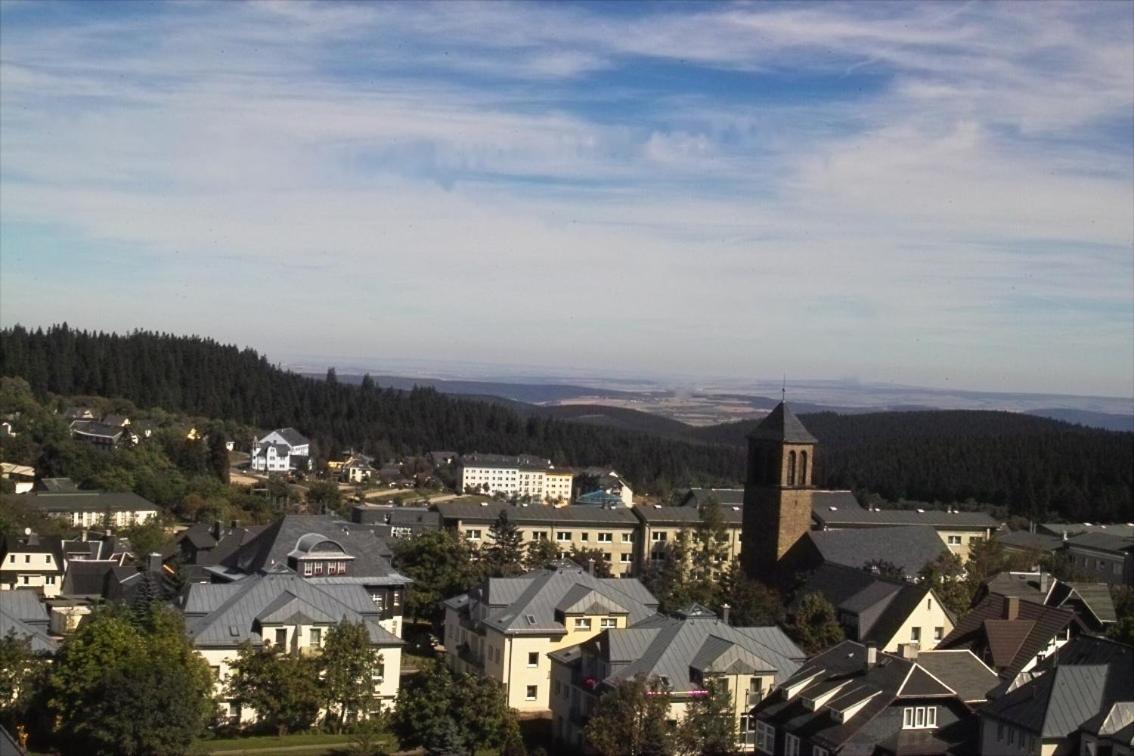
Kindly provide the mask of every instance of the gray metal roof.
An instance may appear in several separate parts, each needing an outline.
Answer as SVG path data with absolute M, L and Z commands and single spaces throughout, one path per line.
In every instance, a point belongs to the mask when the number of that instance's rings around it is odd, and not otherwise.
M 282 437 L 286 443 L 293 447 L 309 444 L 309 440 L 293 427 L 287 427 L 275 430 L 265 435 L 264 439 L 272 433 L 275 433 Z
M 27 590 L 0 591 L 0 639 L 10 634 L 27 639 L 34 653 L 54 653 L 58 647 L 58 643 L 47 635 L 49 617 L 45 608 L 35 593 Z
M 926 524 L 894 527 L 862 528 L 810 532 L 809 537 L 818 550 L 824 561 L 860 569 L 868 562 L 876 560 L 887 560 L 903 570 L 903 575 L 909 577 L 916 576 L 924 566 L 947 551 L 947 547 L 934 529 Z
M 996 673 L 988 667 L 969 650 L 936 650 L 919 652 L 917 664 L 947 685 L 967 703 L 986 701 L 989 691 L 996 687 L 1000 681 Z
M 748 438 L 752 439 L 774 441 L 785 443 L 816 444 L 818 440 L 811 435 L 785 402 L 781 402 L 765 417 L 755 429 L 748 434 Z
M 742 505 L 745 492 L 743 488 L 691 488 L 683 498 L 680 506 L 698 506 L 710 500 L 715 500 L 722 505 Z
M 1031 551 L 1048 552 L 1060 548 L 1063 540 L 1057 536 L 1034 533 L 1024 530 L 1003 533 L 997 536 L 997 540 L 1004 546 Z
M 260 622 L 276 621 L 281 622 L 305 611 L 316 621 L 337 621 L 363 622 L 373 643 L 379 645 L 399 645 L 404 642 L 378 625 L 380 614 L 362 586 L 337 586 L 331 591 L 313 584 L 284 568 L 277 568 L 264 574 L 251 575 L 231 585 L 192 584 L 185 600 L 189 636 L 195 646 L 229 648 L 238 646 L 246 640 L 257 646 L 263 643 L 259 628 Z M 198 610 L 205 607 L 213 607 L 205 616 L 190 616 L 189 607 Z M 347 601 L 342 600 L 352 590 L 356 595 Z
M 1015 724 L 1044 738 L 1065 738 L 1077 730 L 1079 726 L 1098 713 L 1106 702 L 1104 698 L 1110 667 L 1106 665 L 1062 665 L 990 702 L 984 711 L 992 717 Z
M 1103 532 L 1087 532 L 1070 538 L 1067 542 L 1068 548 L 1078 547 L 1117 554 L 1134 550 L 1134 537 L 1117 535 Z
M 693 527 L 702 521 L 702 513 L 700 507 L 688 506 L 665 507 L 661 506 L 638 506 L 631 509 L 643 522 L 652 525 L 677 525 Z M 742 520 L 742 507 L 738 505 L 719 505 L 718 509 L 724 522 L 728 525 L 740 526 Z
M 15 498 L 34 510 L 49 513 L 83 512 L 158 511 L 157 505 L 132 492 L 110 492 L 90 491 L 56 492 L 39 491 L 20 495 Z
M 872 526 L 927 525 L 940 529 L 997 528 L 1001 524 L 983 512 L 962 512 L 927 509 L 920 511 L 916 509 L 871 509 L 839 507 L 836 511 L 817 505 L 813 507 L 813 518 L 826 527 Z
M 489 525 L 495 522 L 501 512 L 505 512 L 512 523 L 519 525 L 568 525 L 572 526 L 589 525 L 637 525 L 638 521 L 631 509 L 626 507 L 606 508 L 591 506 L 567 507 L 553 507 L 540 505 L 520 506 L 496 502 L 486 502 L 451 500 L 435 504 L 443 520 L 468 522 Z

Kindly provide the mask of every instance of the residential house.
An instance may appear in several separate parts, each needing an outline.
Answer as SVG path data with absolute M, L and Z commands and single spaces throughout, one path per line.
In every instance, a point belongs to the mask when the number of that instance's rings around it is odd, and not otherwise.
M 4 462 L 0 462 L 0 475 L 3 479 L 12 481 L 15 494 L 22 494 L 32 491 L 34 487 L 35 475 L 35 468 L 30 466 Z
M 132 492 L 108 492 L 75 490 L 64 492 L 38 491 L 19 496 L 18 500 L 31 511 L 62 519 L 75 528 L 110 527 L 122 528 L 142 524 L 158 516 L 158 509 L 155 504 Z
M 969 649 L 992 668 L 1005 680 L 1011 682 L 1023 673 L 1028 673 L 1041 661 L 1077 635 L 1084 628 L 1073 610 L 1020 600 L 1018 596 L 1006 596 L 990 593 L 968 613 L 959 619 L 955 627 L 938 646 L 942 649 Z
M 931 587 L 872 574 L 864 570 L 828 563 L 806 575 L 796 593 L 797 601 L 808 593 L 818 593 L 835 607 L 838 620 L 849 639 L 864 643 L 871 643 L 883 651 L 895 652 L 903 645 L 914 644 L 922 650 L 936 649 L 954 628 L 954 619 Z
M 1089 580 L 1102 582 L 1112 585 L 1134 586 L 1134 536 L 1122 535 L 1116 533 L 1095 531 L 1082 533 L 1071 537 L 1064 543 L 1064 549 L 1073 570 Z
M 255 440 L 252 446 L 251 469 L 260 472 L 289 472 L 295 470 L 309 470 L 311 465 L 310 459 L 311 455 L 310 441 L 295 429 L 288 427 L 275 430 L 262 437 Z
M 630 679 L 658 680 L 668 689 L 671 703 L 666 719 L 676 723 L 683 719 L 690 702 L 706 694 L 709 684 L 723 685 L 731 697 L 734 726 L 741 735 L 737 750 L 752 750 L 743 736 L 749 728 L 749 710 L 797 670 L 807 656 L 778 627 L 733 627 L 702 606 L 693 605 L 672 617 L 657 614 L 629 628 L 607 630 L 586 642 L 551 652 L 551 683 L 552 737 L 561 748 L 583 751 L 583 728 L 599 697 Z
M 1085 628 L 1092 632 L 1103 633 L 1118 619 L 1109 587 L 1104 583 L 1091 583 L 1057 580 L 1048 573 L 1041 572 L 1002 572 L 989 579 L 976 594 L 978 601 L 990 594 L 1016 597 L 1023 601 L 1071 609 Z
M 4 534 L 0 549 L 0 591 L 23 589 L 29 590 L 48 598 L 60 595 L 66 563 L 62 548 L 62 539 L 57 536 L 42 536 L 29 532 L 22 535 L 11 533 Z
M 219 521 L 211 524 L 198 523 L 180 532 L 162 555 L 164 563 L 170 564 L 175 562 L 187 579 L 194 582 L 209 582 L 211 578 L 207 568 L 219 565 L 268 526 L 258 526 L 242 527 L 234 520 L 229 528 Z
M 1032 678 L 992 699 L 981 711 L 980 744 L 979 753 L 991 756 L 1115 756 L 1133 754 L 1134 718 L 1134 647 L 1101 638 L 1084 636 L 1068 643 L 1041 664 Z
M 617 496 L 624 506 L 629 508 L 634 506 L 633 491 L 627 481 L 617 472 L 608 468 L 596 467 L 590 467 L 581 471 L 576 475 L 579 491 L 584 494 L 600 491 L 610 495 Z
M 91 420 L 76 420 L 71 423 L 70 428 L 72 438 L 78 441 L 102 447 L 113 447 L 118 446 L 130 440 L 132 436 L 128 430 L 121 426 L 107 425 Z
M 930 756 L 972 752 L 976 719 L 975 709 L 985 702 L 988 692 L 998 681 L 995 674 L 970 652 L 920 651 L 914 646 L 904 646 L 895 655 L 852 641 L 845 641 L 807 661 L 771 695 L 753 708 L 754 731 L 749 736 L 757 752 L 779 756 L 883 756 L 903 754 Z
M 670 547 L 679 541 L 683 533 L 692 535 L 703 521 L 703 508 L 690 506 L 668 507 L 655 505 L 635 507 L 631 510 L 641 523 L 639 545 L 636 557 L 641 572 L 651 564 L 665 559 Z M 739 555 L 741 546 L 742 511 L 740 505 L 719 505 L 717 509 L 725 531 L 726 540 L 722 545 L 723 558 L 718 568 L 725 571 Z
M 1063 546 L 1063 538 L 1038 532 L 1034 533 L 1027 530 L 1020 530 L 1000 533 L 994 537 L 1003 548 L 1006 554 L 1026 556 L 1034 560 L 1037 565 L 1040 557 L 1058 552 Z
M 183 596 L 180 607 L 185 614 L 187 630 L 191 642 L 212 669 L 216 683 L 216 696 L 221 700 L 228 721 L 245 724 L 255 721 L 255 713 L 230 696 L 226 686 L 241 645 L 247 643 L 257 648 L 276 648 L 298 654 L 318 653 L 332 627 L 342 622 L 361 623 L 366 629 L 372 646 L 381 653 L 381 671 L 374 681 L 375 698 L 381 709 L 393 708 L 399 687 L 401 652 L 404 642 L 384 627 L 381 608 L 374 603 L 364 587 L 358 584 L 318 584 L 297 574 L 285 564 L 276 564 L 262 572 L 228 584 L 191 584 Z
M 636 575 L 635 560 L 639 521 L 632 511 L 624 507 L 609 508 L 595 507 L 560 507 L 514 505 L 465 498 L 438 502 L 435 506 L 444 527 L 462 535 L 474 545 L 491 545 L 491 528 L 503 512 L 518 529 L 524 542 L 551 540 L 565 553 L 575 549 L 599 549 L 616 577 Z
M 57 642 L 48 635 L 49 627 L 49 616 L 43 603 L 35 592 L 26 590 L 0 591 L 0 639 L 11 635 L 28 640 L 33 653 L 42 654 L 53 654 L 58 648 Z
M 550 710 L 551 668 L 549 653 L 585 642 L 604 630 L 631 627 L 656 614 L 657 601 L 637 579 L 601 579 L 566 559 L 552 567 L 512 578 L 491 578 L 473 591 L 444 600 L 444 643 L 447 663 L 456 671 L 486 676 L 503 684 L 508 705 L 523 713 Z
M 362 587 L 372 602 L 381 626 L 399 638 L 403 628 L 402 618 L 405 592 L 412 581 L 392 568 L 388 558 L 388 548 L 383 540 L 365 528 L 324 515 L 287 515 L 252 535 L 240 536 L 241 544 L 233 544 L 232 551 L 215 563 L 201 567 L 212 582 L 239 582 L 283 565 L 314 585 L 354 585 Z
M 368 526 L 377 536 L 388 539 L 411 538 L 427 531 L 441 530 L 441 515 L 437 512 L 424 507 L 404 507 L 363 503 L 354 505 L 351 511 L 352 522 Z

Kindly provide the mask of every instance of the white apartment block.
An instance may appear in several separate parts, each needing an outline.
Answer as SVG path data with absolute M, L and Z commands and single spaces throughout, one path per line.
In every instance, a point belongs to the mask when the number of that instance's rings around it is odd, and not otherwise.
M 571 502 L 573 475 L 569 470 L 556 470 L 549 460 L 526 456 L 511 457 L 502 455 L 470 454 L 462 458 L 460 468 L 460 488 L 461 492 L 474 491 L 490 495 L 501 494 L 508 497 L 527 498 L 536 501 Z

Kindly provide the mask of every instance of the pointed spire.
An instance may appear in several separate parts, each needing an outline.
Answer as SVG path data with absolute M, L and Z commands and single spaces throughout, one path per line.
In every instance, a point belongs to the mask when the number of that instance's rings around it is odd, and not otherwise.
M 775 441 L 784 443 L 817 444 L 817 440 L 806 428 L 785 402 L 780 402 L 747 437 L 751 439 Z

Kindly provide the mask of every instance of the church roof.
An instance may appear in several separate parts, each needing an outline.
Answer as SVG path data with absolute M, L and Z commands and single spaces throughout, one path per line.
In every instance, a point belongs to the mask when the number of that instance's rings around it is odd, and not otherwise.
M 771 411 L 755 429 L 747 435 L 751 439 L 777 441 L 787 443 L 818 444 L 817 439 L 809 433 L 802 423 L 786 404 L 782 402 Z

